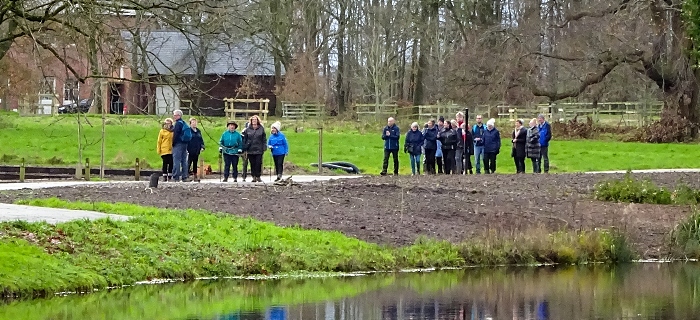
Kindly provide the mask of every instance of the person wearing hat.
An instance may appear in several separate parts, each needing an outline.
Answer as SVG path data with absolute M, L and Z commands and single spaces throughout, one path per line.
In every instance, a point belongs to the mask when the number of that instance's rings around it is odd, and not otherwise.
M 271 125 L 271 134 L 268 140 L 268 147 L 271 151 L 274 161 L 275 167 L 276 181 L 281 180 L 283 172 L 283 165 L 285 156 L 287 155 L 289 150 L 288 143 L 284 134 L 280 130 L 282 124 L 278 121 Z
M 484 168 L 486 174 L 490 174 L 495 173 L 496 169 L 496 160 L 497 156 L 500 152 L 501 142 L 500 132 L 496 129 L 495 124 L 495 120 L 493 118 L 487 121 L 486 129 L 483 133 L 482 137 L 484 146 Z
M 227 130 L 223 132 L 219 142 L 219 152 L 223 154 L 224 162 L 224 177 L 223 182 L 227 182 L 231 170 L 229 169 L 232 167 L 234 182 L 237 182 L 238 170 L 238 158 L 243 148 L 243 142 L 241 134 L 237 130 L 238 124 L 230 119 L 227 123 Z

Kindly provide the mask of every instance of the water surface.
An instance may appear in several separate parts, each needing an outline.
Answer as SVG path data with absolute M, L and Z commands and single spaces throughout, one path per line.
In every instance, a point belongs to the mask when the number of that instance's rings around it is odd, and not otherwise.
M 700 319 L 700 301 L 699 297 L 700 263 L 652 264 L 613 266 L 474 269 L 420 273 L 380 274 L 357 277 L 313 279 L 291 279 L 256 281 L 248 280 L 202 281 L 161 285 L 145 285 L 90 294 L 12 302 L 0 305 L 0 319 L 131 319 L 257 319 L 264 320 L 301 319 L 345 320 L 368 319 L 652 319 Z

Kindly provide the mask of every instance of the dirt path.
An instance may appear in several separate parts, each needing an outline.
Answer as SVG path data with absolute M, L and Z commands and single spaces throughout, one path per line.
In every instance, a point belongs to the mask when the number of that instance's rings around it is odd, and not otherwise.
M 124 202 L 168 208 L 198 208 L 252 217 L 282 225 L 296 225 L 311 229 L 338 230 L 347 235 L 381 244 L 404 245 L 412 243 L 421 235 L 453 241 L 459 241 L 490 229 L 505 232 L 543 226 L 552 231 L 564 229 L 584 229 L 617 227 L 628 235 L 639 252 L 648 258 L 662 256 L 666 251 L 666 237 L 677 222 L 688 215 L 691 207 L 604 203 L 590 199 L 594 184 L 602 179 L 623 176 L 619 174 L 554 174 L 547 175 L 436 176 L 404 177 L 375 177 L 310 183 L 290 188 L 285 187 L 243 186 L 212 184 L 167 184 L 151 193 L 141 185 L 127 184 L 95 185 L 32 190 L 4 191 L 0 196 L 0 202 L 11 202 L 19 198 L 56 197 L 68 200 Z M 635 175 L 650 178 L 659 184 L 669 186 L 681 181 L 695 187 L 700 187 L 700 173 L 660 173 Z

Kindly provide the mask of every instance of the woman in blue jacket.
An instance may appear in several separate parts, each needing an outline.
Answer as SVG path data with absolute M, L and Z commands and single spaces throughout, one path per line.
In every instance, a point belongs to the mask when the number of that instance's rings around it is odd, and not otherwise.
M 412 173 L 412 175 L 420 174 L 420 166 L 421 150 L 424 143 L 424 138 L 423 133 L 419 130 L 419 126 L 417 122 L 413 122 L 410 129 L 407 133 L 405 137 L 404 152 L 409 154 Z
M 268 147 L 271 151 L 274 160 L 275 168 L 275 172 L 277 177 L 275 181 L 281 180 L 283 172 L 283 165 L 285 156 L 288 154 L 288 144 L 285 136 L 280 130 L 282 124 L 278 121 L 273 123 L 271 127 L 271 134 L 268 140 Z
M 227 130 L 222 135 L 219 142 L 219 151 L 223 156 L 225 165 L 224 170 L 224 177 L 223 182 L 227 182 L 229 177 L 230 167 L 232 167 L 234 182 L 237 182 L 239 153 L 242 153 L 243 145 L 242 135 L 236 130 L 238 125 L 233 121 L 227 121 Z
M 488 174 L 495 173 L 496 169 L 496 158 L 500 151 L 501 144 L 501 140 L 500 133 L 495 127 L 495 119 L 490 119 L 487 123 L 487 127 L 483 134 L 482 138 L 484 143 L 484 165 L 485 173 Z

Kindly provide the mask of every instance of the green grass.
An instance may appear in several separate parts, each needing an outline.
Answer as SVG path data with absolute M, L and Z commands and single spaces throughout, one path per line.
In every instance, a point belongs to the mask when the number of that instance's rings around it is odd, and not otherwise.
M 594 194 L 595 198 L 602 201 L 626 202 L 635 203 L 658 204 L 697 205 L 700 201 L 700 190 L 693 189 L 684 184 L 679 184 L 672 189 L 657 186 L 655 183 L 648 179 L 641 180 L 633 178 L 628 172 L 623 179 L 611 179 L 602 181 L 596 184 Z
M 195 210 L 172 210 L 126 204 L 68 202 L 55 199 L 21 201 L 27 205 L 89 210 L 133 216 L 129 221 L 100 220 L 94 221 L 76 221 L 52 225 L 44 223 L 10 222 L 0 223 L 0 242 L 8 244 L 4 253 L 9 259 L 0 259 L 0 293 L 20 295 L 39 295 L 61 290 L 71 290 L 127 284 L 154 278 L 177 278 L 192 279 L 197 277 L 287 273 L 298 271 L 322 272 L 384 270 L 419 267 L 459 267 L 470 265 L 611 262 L 630 261 L 632 257 L 622 235 L 601 230 L 586 232 L 560 232 L 550 235 L 542 230 L 506 235 L 493 234 L 458 244 L 422 239 L 412 246 L 401 248 L 384 247 L 347 237 L 338 232 L 285 228 L 247 218 L 213 214 Z M 61 276 L 41 275 L 48 268 Z M 43 279 L 38 285 L 36 277 Z
M 558 141 L 556 135 L 550 148 L 551 172 L 578 172 L 589 171 L 697 167 L 696 159 L 700 157 L 700 149 L 694 144 L 660 144 L 628 143 L 606 140 L 580 140 Z M 0 163 L 18 164 L 23 157 L 28 165 L 43 165 L 74 166 L 78 160 L 78 136 L 75 116 L 41 117 L 21 117 L 11 113 L 1 113 L 0 118 L 0 141 L 4 142 L 0 150 Z M 144 159 L 148 167 L 159 168 L 161 161 L 155 150 L 155 144 L 162 117 L 152 116 L 110 116 L 106 131 L 106 141 L 105 162 L 108 167 L 119 168 L 133 167 L 136 158 Z M 359 122 L 335 122 L 327 121 L 324 125 L 323 144 L 323 161 L 348 161 L 357 165 L 365 174 L 377 174 L 381 171 L 383 144 L 380 134 L 382 124 Z M 317 172 L 308 164 L 317 162 L 318 148 L 318 132 L 316 128 L 323 123 L 318 122 L 283 122 L 283 129 L 290 143 L 290 154 L 287 160 L 299 167 L 301 172 Z M 208 149 L 201 156 L 217 171 L 217 143 L 226 121 L 221 118 L 202 118 L 200 123 Z M 90 158 L 92 167 L 99 166 L 100 152 L 101 121 L 99 117 L 88 116 L 91 126 L 84 124 L 82 140 L 85 145 L 83 158 Z M 502 142 L 503 148 L 498 158 L 498 172 L 511 173 L 515 171 L 510 153 L 511 141 L 507 138 Z M 410 174 L 408 155 L 400 152 L 400 174 Z M 264 166 L 269 167 L 271 163 L 269 152 L 264 159 Z M 503 136 L 508 135 L 509 129 L 501 127 Z M 303 132 L 295 133 L 295 127 L 304 127 Z M 400 124 L 403 133 L 407 124 Z M 273 120 L 267 119 L 266 128 Z

